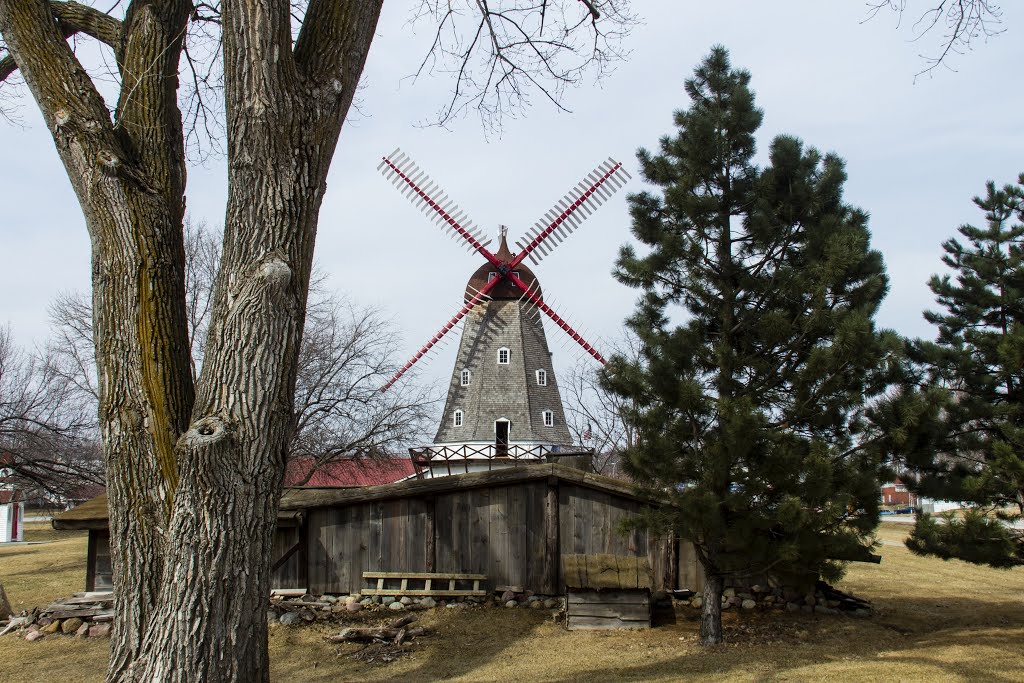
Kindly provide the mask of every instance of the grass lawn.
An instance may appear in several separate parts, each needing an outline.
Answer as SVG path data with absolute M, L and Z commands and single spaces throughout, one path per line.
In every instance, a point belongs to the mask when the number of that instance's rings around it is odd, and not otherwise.
M 727 644 L 707 651 L 697 644 L 698 625 L 690 609 L 679 613 L 678 623 L 640 632 L 566 632 L 543 611 L 494 609 L 437 609 L 420 614 L 420 623 L 436 630 L 388 663 L 376 647 L 328 644 L 322 639 L 338 627 L 270 627 L 271 680 L 293 683 L 356 681 L 516 681 L 520 682 L 705 681 L 1024 681 L 1024 569 L 1000 571 L 912 556 L 901 544 L 910 525 L 885 524 L 879 531 L 881 565 L 854 564 L 839 588 L 874 601 L 875 614 L 869 618 L 779 613 L 725 613 Z M 48 531 L 49 543 L 0 549 L 0 576 L 16 609 L 80 591 L 84 584 L 85 535 Z M 0 639 L 0 680 L 46 680 L 65 675 L 76 681 L 102 681 L 108 642 L 50 637 L 31 643 L 7 635 Z M 38 531 L 27 526 L 28 541 Z

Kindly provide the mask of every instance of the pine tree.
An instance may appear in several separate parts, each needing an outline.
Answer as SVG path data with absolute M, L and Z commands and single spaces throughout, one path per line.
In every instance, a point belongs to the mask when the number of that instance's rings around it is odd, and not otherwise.
M 750 73 L 731 68 L 727 50 L 716 46 L 684 85 L 692 106 L 675 114 L 676 135 L 661 139 L 660 153 L 638 152 L 644 178 L 660 188 L 660 195 L 644 192 L 630 197 L 633 235 L 650 250 L 642 257 L 630 246 L 623 246 L 615 275 L 624 283 L 644 292 L 628 324 L 643 346 L 639 362 L 615 356 L 603 373 L 606 388 L 630 399 L 640 440 L 625 453 L 625 467 L 635 479 L 668 494 L 672 504 L 645 521 L 693 543 L 706 576 L 701 631 L 703 644 L 721 643 L 721 596 L 726 579 L 770 574 L 811 587 L 819 577 L 838 578 L 845 560 L 865 556 L 870 532 L 877 525 L 879 456 L 858 437 L 864 403 L 884 389 L 900 340 L 876 329 L 872 319 L 888 287 L 881 254 L 870 249 L 866 213 L 843 203 L 844 164 L 836 155 L 823 155 L 794 138 L 781 136 L 771 143 L 769 165 L 761 171 L 754 164 L 755 134 L 763 119 L 749 87 Z
M 932 437 L 919 439 L 919 447 L 906 452 L 907 484 L 923 496 L 964 502 L 972 506 L 963 519 L 948 518 L 943 525 L 928 515 L 920 515 L 907 545 L 914 552 L 1002 567 L 1024 565 L 1024 532 L 1007 523 L 1020 520 L 1024 511 L 1024 223 L 1024 173 L 1015 184 L 998 189 L 989 181 L 985 196 L 973 200 L 985 214 L 986 228 L 964 225 L 958 229 L 966 243 L 953 238 L 943 243 L 943 262 L 953 273 L 931 278 L 929 285 L 944 312 L 925 312 L 925 318 L 939 329 L 935 341 L 917 341 L 911 345 L 911 356 L 925 372 L 923 394 L 935 414 L 918 429 Z

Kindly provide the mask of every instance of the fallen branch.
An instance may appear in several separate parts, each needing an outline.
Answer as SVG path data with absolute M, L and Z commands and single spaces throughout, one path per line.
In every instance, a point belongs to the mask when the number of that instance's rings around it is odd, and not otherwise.
M 392 642 L 399 645 L 403 640 L 425 635 L 429 632 L 426 627 L 405 628 L 397 629 L 385 627 L 344 628 L 339 635 L 325 637 L 330 642 L 377 641 Z

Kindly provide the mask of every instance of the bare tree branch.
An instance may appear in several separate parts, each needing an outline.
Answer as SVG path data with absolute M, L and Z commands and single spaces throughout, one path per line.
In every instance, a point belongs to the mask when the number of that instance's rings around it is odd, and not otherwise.
M 913 43 L 920 41 L 927 35 L 939 33 L 941 37 L 938 53 L 920 55 L 929 65 L 915 75 L 920 76 L 928 73 L 940 66 L 952 69 L 949 62 L 952 55 L 962 55 L 972 49 L 972 43 L 994 37 L 1004 32 L 1002 7 L 989 0 L 931 0 L 923 10 L 917 3 L 911 9 L 909 0 L 870 0 L 867 20 L 875 18 L 881 11 L 888 10 L 895 13 L 900 23 L 907 12 L 912 12 L 916 18 L 911 27 Z
M 608 74 L 616 63 L 628 56 L 620 45 L 637 21 L 626 0 L 614 0 L 509 2 L 504 0 L 422 0 L 411 22 L 431 21 L 436 27 L 432 44 L 413 77 L 442 72 L 455 78 L 450 97 L 437 114 L 434 124 L 442 125 L 475 107 L 486 129 L 499 129 L 505 115 L 515 116 L 529 107 L 531 93 L 538 93 L 559 109 L 566 110 L 563 99 L 566 88 L 579 85 L 589 73 L 598 81 Z

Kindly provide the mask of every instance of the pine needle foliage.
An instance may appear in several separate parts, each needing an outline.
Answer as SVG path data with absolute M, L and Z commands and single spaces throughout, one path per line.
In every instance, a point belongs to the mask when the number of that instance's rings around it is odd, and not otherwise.
M 675 113 L 676 134 L 661 138 L 659 153 L 638 152 L 643 178 L 659 189 L 629 197 L 633 236 L 646 248 L 642 254 L 630 244 L 621 249 L 616 278 L 643 293 L 627 325 L 638 335 L 643 353 L 638 361 L 614 356 L 603 375 L 606 388 L 628 399 L 640 439 L 625 454 L 625 467 L 637 481 L 669 494 L 673 505 L 645 521 L 693 543 L 706 575 L 702 641 L 711 644 L 721 641 L 720 598 L 725 579 L 774 576 L 811 586 L 819 577 L 838 578 L 845 560 L 866 557 L 879 512 L 878 476 L 884 459 L 861 435 L 865 403 L 880 395 L 891 381 L 901 344 L 896 335 L 876 329 L 873 319 L 888 287 L 882 256 L 869 247 L 868 214 L 843 202 L 844 163 L 837 155 L 818 152 L 790 135 L 772 140 L 766 168 L 755 166 L 756 134 L 764 115 L 755 105 L 748 72 L 732 68 L 727 50 L 716 46 L 685 83 L 691 106 Z
M 925 403 L 931 414 L 918 425 L 917 447 L 906 451 L 907 485 L 926 497 L 964 502 L 973 507 L 963 519 L 946 519 L 944 525 L 922 514 L 907 545 L 912 551 L 997 567 L 1024 565 L 1024 531 L 1013 526 L 1024 514 L 1024 221 L 1024 173 L 1016 183 L 999 188 L 989 181 L 984 195 L 973 199 L 985 216 L 985 227 L 960 226 L 960 237 L 943 242 L 943 260 L 950 273 L 933 276 L 928 284 L 942 310 L 925 312 L 925 318 L 937 328 L 936 340 L 912 342 L 910 355 L 921 371 L 921 384 L 907 392 Z

